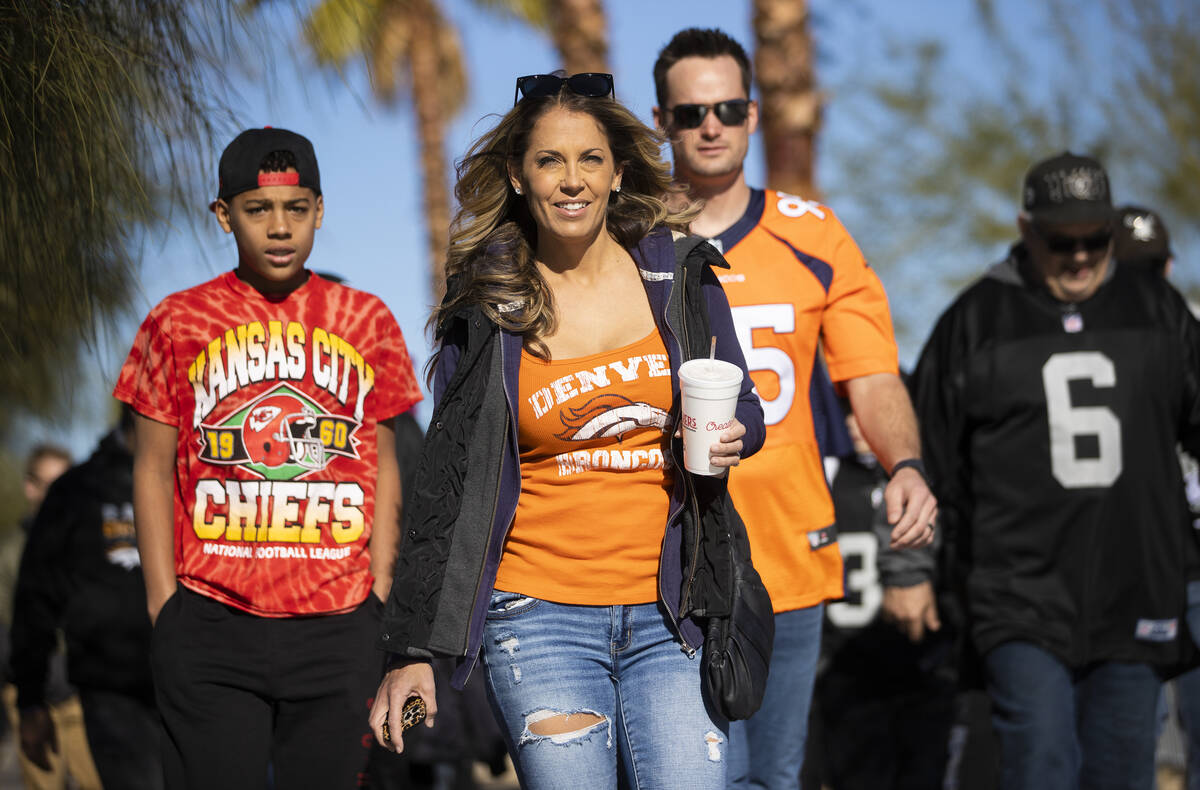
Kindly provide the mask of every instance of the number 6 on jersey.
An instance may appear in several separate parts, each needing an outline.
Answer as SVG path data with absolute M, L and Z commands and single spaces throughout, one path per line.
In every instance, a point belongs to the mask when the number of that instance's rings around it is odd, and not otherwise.
M 1110 388 L 1116 385 L 1115 367 L 1108 357 L 1098 351 L 1079 351 L 1052 354 L 1042 368 L 1049 426 L 1052 475 L 1066 488 L 1108 487 L 1119 477 L 1122 471 L 1122 442 L 1120 421 L 1110 408 L 1102 406 L 1083 407 L 1072 405 L 1069 386 L 1070 380 L 1088 380 L 1095 388 Z M 1097 436 L 1099 450 L 1096 458 L 1078 458 L 1076 436 Z

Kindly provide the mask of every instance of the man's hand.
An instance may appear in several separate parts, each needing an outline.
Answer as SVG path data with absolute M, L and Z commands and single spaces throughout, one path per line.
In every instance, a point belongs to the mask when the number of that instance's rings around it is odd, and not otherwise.
M 937 502 L 921 474 L 915 469 L 907 467 L 898 471 L 885 488 L 884 499 L 888 524 L 893 526 L 890 544 L 891 549 L 901 550 L 925 547 L 933 542 L 935 521 L 937 514 Z
M 915 643 L 923 638 L 927 630 L 931 632 L 939 630 L 941 626 L 931 582 L 925 581 L 909 587 L 900 587 L 888 586 L 884 587 L 882 604 L 882 616 L 893 623 Z
M 21 709 L 19 715 L 19 736 L 21 751 L 28 760 L 44 771 L 50 772 L 51 768 L 49 752 L 58 753 L 58 745 L 55 726 L 46 707 L 39 706 Z
M 411 696 L 419 696 L 424 700 L 426 707 L 425 726 L 433 727 L 437 709 L 434 678 L 432 666 L 428 661 L 417 661 L 391 670 L 386 674 L 375 696 L 369 716 L 369 724 L 378 742 L 387 749 L 396 753 L 403 752 L 403 744 L 401 715 L 404 704 Z M 386 720 L 391 740 L 384 737 L 383 725 Z
M 903 460 L 920 458 L 920 445 L 916 419 L 906 388 L 897 374 L 879 373 L 848 379 L 844 385 L 862 436 L 885 470 L 891 469 Z M 937 504 L 922 474 L 912 467 L 904 467 L 894 474 L 884 493 L 887 521 L 893 528 L 890 544 L 892 549 L 912 549 L 932 543 Z

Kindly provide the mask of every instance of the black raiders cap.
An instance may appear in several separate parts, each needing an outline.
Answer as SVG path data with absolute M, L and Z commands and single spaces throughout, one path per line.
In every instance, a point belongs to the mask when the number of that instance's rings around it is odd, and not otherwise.
M 1161 264 L 1173 256 L 1166 226 L 1155 212 L 1138 206 L 1126 206 L 1118 209 L 1114 238 L 1114 256 L 1119 262 L 1134 264 Z
M 1108 177 L 1102 165 L 1096 159 L 1065 152 L 1035 164 L 1025 176 L 1022 193 L 1022 212 L 1039 224 L 1065 224 L 1111 222 L 1113 218 L 1113 207 Z
M 226 200 L 238 194 L 264 186 L 295 185 L 312 189 L 317 195 L 321 194 L 319 169 L 311 141 L 299 134 L 282 128 L 265 127 L 245 130 L 235 137 L 225 149 L 220 158 L 218 171 L 219 179 L 218 199 Z M 266 156 L 275 151 L 287 151 L 295 155 L 297 173 L 260 173 L 260 167 Z

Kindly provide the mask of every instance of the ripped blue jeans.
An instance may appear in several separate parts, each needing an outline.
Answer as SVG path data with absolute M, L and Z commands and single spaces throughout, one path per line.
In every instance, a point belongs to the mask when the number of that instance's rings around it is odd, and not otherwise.
M 700 656 L 689 657 L 673 637 L 657 604 L 602 606 L 563 605 L 505 592 L 494 592 L 489 605 L 482 652 L 489 696 L 523 787 L 532 790 L 586 787 L 590 790 L 616 790 L 620 774 L 622 787 L 700 790 L 724 790 L 728 723 L 706 706 L 701 693 Z

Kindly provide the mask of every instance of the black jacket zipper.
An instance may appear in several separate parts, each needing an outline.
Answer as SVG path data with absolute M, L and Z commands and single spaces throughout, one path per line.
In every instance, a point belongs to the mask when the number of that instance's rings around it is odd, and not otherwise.
M 683 585 L 679 611 L 676 615 L 680 618 L 685 617 L 689 607 L 691 593 L 699 557 L 700 535 L 701 528 L 698 505 L 691 477 L 684 466 L 680 463 L 677 468 L 684 477 L 687 498 L 693 514 L 693 555 L 688 572 L 688 576 Z M 681 364 L 690 360 L 690 342 L 687 331 L 688 319 L 687 288 L 688 270 L 685 262 L 682 271 L 684 280 L 680 298 L 683 341 L 681 352 Z M 673 456 L 674 458 L 674 444 L 672 443 Z

